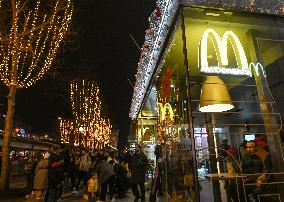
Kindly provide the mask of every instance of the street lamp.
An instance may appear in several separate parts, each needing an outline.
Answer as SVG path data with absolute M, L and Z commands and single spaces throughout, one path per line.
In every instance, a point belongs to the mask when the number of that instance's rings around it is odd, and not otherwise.
M 81 125 L 79 128 L 79 145 L 82 146 L 82 134 L 84 130 L 84 129 Z

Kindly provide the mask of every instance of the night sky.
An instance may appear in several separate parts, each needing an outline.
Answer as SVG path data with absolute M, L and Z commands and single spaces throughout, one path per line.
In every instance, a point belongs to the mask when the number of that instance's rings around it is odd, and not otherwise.
M 69 83 L 71 79 L 81 78 L 90 79 L 98 81 L 102 93 L 105 110 L 114 126 L 120 130 L 119 136 L 120 144 L 123 144 L 129 131 L 130 119 L 128 115 L 133 91 L 131 84 L 135 84 L 135 76 L 140 55 L 139 51 L 129 34 L 131 33 L 141 48 L 144 41 L 145 31 L 148 27 L 148 18 L 155 7 L 155 0 L 76 0 L 75 13 L 73 23 L 73 35 L 65 45 L 57 60 L 54 64 L 52 70 L 47 73 L 45 77 L 29 89 L 19 89 L 16 96 L 16 101 L 15 120 L 31 125 L 31 130 L 35 132 L 48 132 L 54 135 L 56 130 L 56 120 L 58 116 L 69 118 L 72 117 L 69 96 Z M 7 92 L 3 89 L 1 95 L 1 100 L 3 104 L 0 109 L 2 113 L 6 113 L 6 98 Z

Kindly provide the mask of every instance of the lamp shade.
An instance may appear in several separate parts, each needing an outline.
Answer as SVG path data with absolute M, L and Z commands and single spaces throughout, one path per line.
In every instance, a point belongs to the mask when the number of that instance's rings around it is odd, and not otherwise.
M 227 88 L 222 79 L 221 79 L 217 76 L 207 76 L 201 90 L 200 101 L 200 106 L 199 111 L 204 112 L 220 112 L 227 111 L 234 108 L 229 92 Z

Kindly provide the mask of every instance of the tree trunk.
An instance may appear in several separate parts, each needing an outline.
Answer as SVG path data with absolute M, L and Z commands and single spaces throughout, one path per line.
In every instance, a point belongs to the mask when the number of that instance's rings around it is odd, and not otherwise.
M 11 85 L 10 87 L 10 91 L 8 97 L 8 108 L 6 117 L 5 121 L 4 138 L 2 148 L 2 166 L 1 170 L 0 187 L 0 191 L 4 191 L 8 189 L 8 178 L 9 158 L 10 150 L 9 152 L 10 141 L 12 133 L 13 125 L 13 120 L 15 108 L 15 101 L 16 91 L 16 87 L 15 85 Z

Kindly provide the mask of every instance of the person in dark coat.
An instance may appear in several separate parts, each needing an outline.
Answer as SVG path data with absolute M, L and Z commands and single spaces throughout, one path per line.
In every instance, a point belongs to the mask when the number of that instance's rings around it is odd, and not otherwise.
M 247 142 L 246 147 L 247 151 L 247 155 L 245 157 L 242 161 L 241 166 L 242 164 L 242 173 L 248 175 L 244 180 L 245 184 L 250 184 L 252 185 L 247 185 L 245 186 L 246 192 L 246 199 L 250 198 L 251 201 L 256 200 L 257 200 L 258 196 L 256 196 L 262 192 L 263 184 L 264 183 L 269 179 L 269 175 L 265 174 L 261 174 L 263 173 L 267 173 L 271 172 L 272 168 L 272 165 L 270 155 L 268 155 L 266 160 L 264 163 L 262 160 L 256 153 L 257 152 L 256 147 L 256 142 L 252 140 Z M 243 186 L 239 186 L 239 192 L 240 196 L 237 195 L 235 183 L 231 183 L 230 189 L 231 195 L 234 201 L 238 201 L 238 197 L 240 197 L 240 201 L 244 201 L 245 196 L 244 195 L 244 191 L 242 187 Z
M 117 194 L 117 198 L 121 199 L 124 198 L 127 191 L 129 187 L 128 177 L 127 176 L 128 172 L 126 168 L 118 162 L 114 161 L 116 160 L 112 160 L 109 162 L 113 167 L 114 171 L 116 175 L 115 186 L 116 186 Z
M 98 176 L 100 187 L 101 185 L 101 192 L 100 199 L 101 201 L 105 201 L 106 200 L 107 188 L 109 185 L 110 198 L 113 199 L 115 192 L 114 188 L 115 182 L 115 173 L 113 169 L 112 165 L 103 158 L 104 159 L 98 159 L 98 160 L 95 166 Z
M 145 187 L 144 182 L 145 184 L 145 178 L 148 164 L 148 160 L 145 154 L 142 152 L 141 147 L 141 146 L 137 144 L 135 148 L 135 153 L 133 154 L 129 168 L 131 173 L 131 187 L 136 200 L 133 201 L 137 202 L 141 197 L 141 201 L 145 201 Z M 139 194 L 138 186 L 139 185 L 141 194 L 140 192 Z
M 60 187 L 63 180 L 63 171 L 62 167 L 63 161 L 60 155 L 61 151 L 60 147 L 56 147 L 50 155 L 48 163 L 48 190 L 45 199 L 46 202 L 55 202 L 58 200 L 59 192 Z

